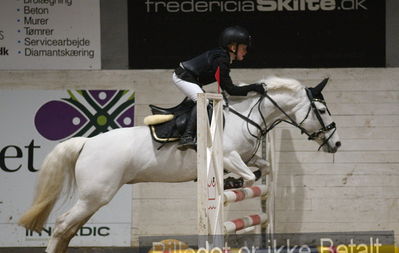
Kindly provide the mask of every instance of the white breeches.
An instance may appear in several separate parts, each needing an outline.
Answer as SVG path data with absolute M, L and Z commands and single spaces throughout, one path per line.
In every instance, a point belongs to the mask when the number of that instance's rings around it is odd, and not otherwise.
M 196 102 L 197 100 L 197 94 L 199 93 L 203 93 L 203 91 L 200 86 L 197 85 L 197 84 L 185 81 L 181 79 L 174 73 L 173 74 L 173 80 L 175 84 L 178 88 L 180 90 L 189 98 L 193 101 Z

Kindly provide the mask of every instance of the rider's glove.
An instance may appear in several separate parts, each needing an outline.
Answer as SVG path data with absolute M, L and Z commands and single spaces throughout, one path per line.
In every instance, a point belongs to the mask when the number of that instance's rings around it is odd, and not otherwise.
M 250 85 L 252 86 L 252 90 L 257 92 L 263 95 L 267 93 L 266 92 L 262 83 L 257 83 Z

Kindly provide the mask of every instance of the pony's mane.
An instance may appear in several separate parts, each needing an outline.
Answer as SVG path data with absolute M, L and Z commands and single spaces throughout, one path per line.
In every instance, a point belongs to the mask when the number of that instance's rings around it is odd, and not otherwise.
M 304 88 L 304 86 L 298 81 L 294 79 L 288 78 L 283 78 L 274 76 L 270 76 L 270 77 L 265 78 L 258 81 L 258 83 L 262 83 L 266 84 L 267 90 L 268 91 L 274 91 L 285 90 L 295 92 L 299 91 L 299 90 Z M 249 96 L 256 96 L 259 94 L 255 92 L 250 92 L 246 97 L 234 96 L 230 96 L 229 100 L 230 99 L 237 101 L 239 101 L 248 97 Z M 241 83 L 238 85 L 240 86 L 248 85 L 249 84 Z
M 260 80 L 259 83 L 265 83 L 267 87 L 267 90 L 274 90 L 285 89 L 293 91 L 297 91 L 303 88 L 303 85 L 298 81 L 294 79 L 277 77 L 275 76 L 271 76 Z

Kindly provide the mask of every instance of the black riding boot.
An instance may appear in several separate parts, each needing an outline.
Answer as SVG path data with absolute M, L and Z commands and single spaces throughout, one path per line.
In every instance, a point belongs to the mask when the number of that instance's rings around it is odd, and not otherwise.
M 182 135 L 179 143 L 177 147 L 178 149 L 183 151 L 189 148 L 196 150 L 196 135 L 197 115 L 197 105 L 195 104 L 192 109 L 184 134 Z

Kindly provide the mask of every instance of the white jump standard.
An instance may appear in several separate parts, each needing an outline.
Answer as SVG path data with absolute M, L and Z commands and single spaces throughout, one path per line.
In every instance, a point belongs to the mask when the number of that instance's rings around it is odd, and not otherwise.
M 210 236 L 212 246 L 223 246 L 223 234 L 230 233 L 242 230 L 248 227 L 264 224 L 268 219 L 265 213 L 247 216 L 242 218 L 224 222 L 224 204 L 242 201 L 252 198 L 261 197 L 265 197 L 268 191 L 266 185 L 261 185 L 224 191 L 223 186 L 223 151 L 221 143 L 223 143 L 223 116 L 222 105 L 223 101 L 221 95 L 209 94 L 198 94 L 197 107 L 198 105 L 197 134 L 198 145 L 197 152 L 198 176 L 198 234 L 204 236 Z M 207 99 L 212 99 L 214 105 L 213 110 L 212 121 L 210 124 L 206 109 Z

